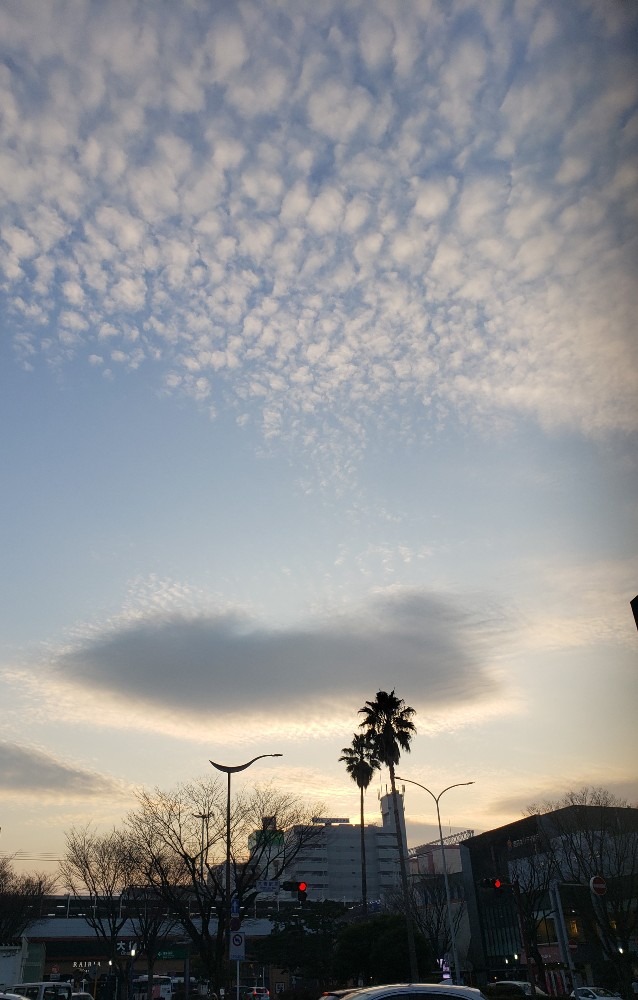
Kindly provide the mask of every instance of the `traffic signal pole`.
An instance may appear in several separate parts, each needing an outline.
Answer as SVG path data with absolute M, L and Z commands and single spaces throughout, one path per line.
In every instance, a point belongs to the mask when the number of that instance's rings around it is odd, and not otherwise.
M 531 955 L 532 949 L 522 904 L 520 886 L 517 879 L 506 881 L 496 877 L 481 879 L 477 884 L 482 888 L 491 888 L 499 895 L 505 887 L 511 888 L 515 904 L 520 937 L 526 955 L 528 972 L 532 989 L 532 995 L 536 996 L 537 977 Z

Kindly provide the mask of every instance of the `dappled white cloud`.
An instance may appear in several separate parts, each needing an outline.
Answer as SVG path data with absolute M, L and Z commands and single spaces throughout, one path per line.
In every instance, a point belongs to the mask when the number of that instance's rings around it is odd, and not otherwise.
M 399 408 L 408 435 L 422 416 L 455 417 L 482 427 L 523 416 L 548 430 L 573 429 L 588 435 L 635 430 L 638 383 L 634 320 L 637 298 L 633 243 L 638 206 L 636 76 L 629 68 L 637 18 L 594 9 L 526 3 L 498 16 L 478 3 L 446 13 L 443 6 L 365 4 L 359 15 L 336 4 L 292 13 L 267 4 L 203 11 L 136 4 L 61 5 L 54 25 L 32 0 L 1 14 L 9 61 L 0 78 L 4 106 L 0 183 L 4 206 L 1 240 L 4 308 L 18 357 L 30 367 L 40 359 L 95 362 L 106 334 L 112 362 L 139 370 L 152 361 L 158 384 L 202 402 L 212 393 L 230 402 L 241 425 L 253 421 L 267 437 L 296 436 L 308 446 L 314 421 L 330 413 L 332 450 L 359 454 L 365 447 L 368 422 L 391 422 Z

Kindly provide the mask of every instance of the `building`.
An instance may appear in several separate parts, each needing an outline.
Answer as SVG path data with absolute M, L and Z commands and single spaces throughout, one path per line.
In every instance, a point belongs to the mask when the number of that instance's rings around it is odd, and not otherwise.
M 574 986 L 594 983 L 629 993 L 633 965 L 638 965 L 638 809 L 614 806 L 573 804 L 541 815 L 535 815 L 465 840 L 460 846 L 471 937 L 469 961 L 479 986 L 492 979 L 533 979 L 551 994 L 569 993 Z
M 473 836 L 474 831 L 469 830 L 443 838 L 443 844 L 438 840 L 410 848 L 408 854 L 409 873 L 417 905 L 419 922 L 421 929 L 430 942 L 442 968 L 449 967 L 452 948 L 450 925 L 451 918 L 457 954 L 461 972 L 467 968 L 470 942 L 470 930 L 465 897 L 465 887 L 462 873 L 461 842 Z M 445 876 L 447 871 L 450 899 L 450 908 L 448 912 Z
M 312 820 L 318 834 L 296 855 L 293 870 L 286 869 L 286 879 L 306 881 L 308 899 L 314 901 L 331 900 L 354 904 L 362 900 L 361 865 L 361 824 L 351 824 L 349 818 L 317 817 Z M 396 836 L 391 794 L 387 793 L 379 797 L 382 825 L 369 824 L 364 827 L 368 903 L 370 907 L 379 906 L 400 888 L 399 855 Z M 399 813 L 405 851 L 407 856 L 403 803 L 403 796 L 399 794 Z M 287 898 L 289 894 L 281 892 L 282 898 Z

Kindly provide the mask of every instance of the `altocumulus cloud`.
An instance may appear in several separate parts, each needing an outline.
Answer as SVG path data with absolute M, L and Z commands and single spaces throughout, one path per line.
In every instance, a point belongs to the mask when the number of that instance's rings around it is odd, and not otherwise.
M 35 793 L 52 798 L 61 796 L 65 798 L 74 797 L 82 798 L 112 795 L 117 791 L 116 783 L 101 775 L 67 763 L 39 748 L 14 744 L 7 741 L 0 741 L 0 796 L 4 794 L 10 795 Z
M 241 711 L 249 694 L 251 705 L 284 715 L 301 707 L 351 701 L 354 708 L 379 687 L 396 687 L 407 700 L 438 706 L 472 702 L 494 692 L 498 686 L 483 653 L 484 638 L 496 628 L 506 630 L 506 622 L 484 619 L 453 600 L 414 592 L 378 595 L 366 608 L 328 620 L 284 630 L 267 630 L 245 617 L 229 613 L 194 616 L 173 615 L 125 624 L 62 653 L 53 664 L 54 674 L 67 683 L 141 703 L 183 711 L 191 715 Z
M 636 4 L 471 3 L 258 3 L 189 5 L 101 2 L 43 4 L 29 0 L 3 8 L 1 25 L 7 61 L 0 79 L 3 293 L 8 332 L 24 365 L 83 363 L 113 379 L 123 370 L 155 372 L 165 391 L 184 394 L 216 413 L 226 406 L 268 438 L 305 435 L 320 420 L 322 443 L 364 450 L 368 421 L 389 422 L 408 412 L 408 434 L 425 413 L 491 426 L 505 415 L 592 435 L 636 429 L 635 228 L 638 215 Z

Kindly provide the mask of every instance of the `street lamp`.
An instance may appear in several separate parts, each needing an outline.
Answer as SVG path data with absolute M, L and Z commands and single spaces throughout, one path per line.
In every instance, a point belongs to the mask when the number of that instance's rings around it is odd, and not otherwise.
M 193 814 L 193 818 L 200 819 L 201 821 L 201 841 L 200 864 L 200 882 L 204 885 L 204 866 L 207 865 L 207 852 L 208 844 L 204 848 L 205 825 L 210 819 L 212 814 L 210 811 L 197 814 Z
M 226 821 L 226 852 L 225 903 L 226 917 L 225 921 L 226 949 L 226 956 L 229 961 L 231 906 L 230 880 L 231 858 L 231 774 L 245 770 L 257 760 L 267 757 L 282 757 L 280 753 L 262 754 L 241 765 L 233 766 L 224 765 L 210 760 L 212 766 L 227 775 L 227 798 Z
M 129 989 L 128 998 L 131 1000 L 134 994 L 134 970 L 136 951 L 135 943 L 130 946 L 129 957 L 129 977 L 128 981 Z
M 449 883 L 441 823 L 439 801 L 443 794 L 453 788 L 475 784 L 473 781 L 458 783 L 448 786 L 436 795 L 427 787 L 417 782 L 396 775 L 396 779 L 415 785 L 426 791 L 434 800 L 436 805 L 440 844 L 442 855 L 444 877 L 446 896 L 449 930 L 452 947 L 453 967 L 453 983 L 459 983 L 459 968 L 456 944 L 456 937 L 453 924 Z

